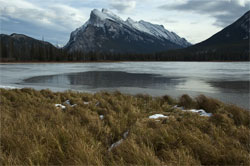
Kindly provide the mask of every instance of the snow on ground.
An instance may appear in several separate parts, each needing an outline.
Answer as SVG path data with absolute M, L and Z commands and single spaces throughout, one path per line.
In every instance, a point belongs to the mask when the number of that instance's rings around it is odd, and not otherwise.
M 193 109 L 189 110 L 182 110 L 185 111 L 196 113 L 199 113 L 201 115 L 199 116 L 204 116 L 211 117 L 212 115 L 212 113 L 208 113 L 204 110 L 203 109 L 195 110 L 197 109 Z
M 109 151 L 110 151 L 114 148 L 118 146 L 128 137 L 129 131 L 125 131 L 127 132 L 123 133 L 123 138 L 116 142 L 112 144 L 108 150 Z
M 66 100 L 64 103 L 64 105 L 61 104 L 55 104 L 55 107 L 60 107 L 62 109 L 66 109 L 66 106 L 65 105 L 70 105 L 68 106 L 73 107 L 77 106 L 77 104 L 73 104 L 73 106 L 70 102 L 70 100 Z
M 61 104 L 55 104 L 55 107 L 60 107 L 61 109 L 65 109 L 67 107 Z
M 123 138 L 126 139 L 129 133 L 129 131 L 127 131 L 123 134 Z
M 63 102 L 72 107 L 74 107 L 78 104 L 73 104 L 73 106 L 70 102 L 70 100 L 65 100 L 67 101 Z
M 90 103 L 88 102 L 83 102 L 84 105 L 88 105 Z
M 179 109 L 184 110 L 184 107 L 180 107 L 176 105 L 173 107 Z
M 122 139 L 112 144 L 110 148 L 107 150 L 110 151 L 114 148 L 120 145 L 124 140 L 125 139 Z
M 183 107 L 179 107 L 176 105 L 175 104 L 174 108 L 177 108 L 185 112 L 199 113 L 201 117 L 202 116 L 211 117 L 212 115 L 212 113 L 207 113 L 205 110 L 201 109 L 198 110 L 196 109 L 185 110 Z
M 69 100 L 66 100 L 65 102 L 66 104 L 71 105 Z
M 149 119 L 154 119 L 163 118 L 167 118 L 169 117 L 162 114 L 155 114 L 150 116 L 149 115 Z
M 101 115 L 99 116 L 102 121 L 104 119 L 104 115 Z

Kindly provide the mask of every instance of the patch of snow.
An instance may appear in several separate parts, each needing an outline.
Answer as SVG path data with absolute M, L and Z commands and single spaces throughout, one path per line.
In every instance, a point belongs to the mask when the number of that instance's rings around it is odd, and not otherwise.
M 66 100 L 65 102 L 66 104 L 71 105 L 69 100 Z
M 123 134 L 123 138 L 126 139 L 129 133 L 129 131 L 127 131 Z
M 189 110 L 185 110 L 187 111 L 195 113 L 199 113 L 201 115 L 199 116 L 204 116 L 211 117 L 212 115 L 212 113 L 207 113 L 205 110 L 201 109 L 199 110 L 193 109 Z
M 154 119 L 163 118 L 167 118 L 169 117 L 161 114 L 155 114 L 150 116 L 149 115 L 149 119 Z
M 65 109 L 67 107 L 61 104 L 55 104 L 55 107 L 60 107 L 61 109 Z
M 100 102 L 98 102 L 94 105 L 96 106 L 100 105 Z
M 123 139 L 120 140 L 112 144 L 110 148 L 107 150 L 110 151 L 114 148 L 118 146 L 128 137 L 129 131 L 125 131 L 127 132 L 123 133 Z
M 179 109 L 184 110 L 184 107 L 180 107 L 177 105 L 176 105 L 173 107 Z
M 127 21 L 126 21 L 129 26 L 139 31 L 147 33 L 151 35 L 153 35 L 148 28 L 147 28 L 142 24 L 139 22 L 135 21 L 130 18 L 128 18 Z
M 110 151 L 114 148 L 120 145 L 124 140 L 125 139 L 122 139 L 112 144 L 110 148 L 107 150 Z
M 102 121 L 104 119 L 104 115 L 101 115 L 99 116 Z
M 69 100 L 65 100 L 67 101 L 63 102 L 72 107 L 78 106 L 76 105 L 78 104 L 74 104 L 72 105 Z
M 58 48 L 63 48 L 65 46 L 62 44 L 55 44 L 54 46 Z
M 199 113 L 201 117 L 202 116 L 211 117 L 212 115 L 212 113 L 208 113 L 204 110 L 202 109 L 196 110 L 198 109 L 192 109 L 186 110 L 182 107 L 180 107 L 176 105 L 173 107 L 181 110 L 185 112 Z
M 83 102 L 84 105 L 88 105 L 90 103 L 88 102 Z
M 109 30 L 109 32 L 116 32 L 116 28 L 115 30 L 113 27 L 112 25 Z

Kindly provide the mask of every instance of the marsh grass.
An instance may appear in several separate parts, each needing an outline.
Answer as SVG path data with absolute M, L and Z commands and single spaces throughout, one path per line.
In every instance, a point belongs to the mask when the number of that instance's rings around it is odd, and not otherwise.
M 118 92 L 111 93 L 103 92 L 93 94 L 89 94 L 69 91 L 61 93 L 57 93 L 46 90 L 37 91 L 32 89 L 20 89 L 10 90 L 0 89 L 1 97 L 1 153 L 0 157 L 2 165 L 201 165 L 249 165 L 250 144 L 249 139 L 250 131 L 249 112 L 236 106 L 228 105 L 216 100 L 202 96 L 193 99 L 187 95 L 183 95 L 178 101 L 168 96 L 154 98 L 147 95 L 138 95 L 134 96 L 122 94 Z M 173 107 L 176 104 L 188 108 L 192 108 L 203 109 L 214 114 L 210 117 L 202 117 L 194 113 L 183 112 Z M 158 121 L 148 118 L 151 114 L 160 113 L 169 116 L 169 118 Z M 123 138 L 123 142 L 118 146 L 109 151 L 110 146 Z M 56 108 L 54 104 L 62 104 L 66 105 L 66 109 Z M 74 108 L 64 103 L 66 100 L 70 100 L 71 104 L 77 104 Z M 124 133 L 128 131 L 128 136 L 124 140 Z M 99 116 L 103 115 L 103 121 Z

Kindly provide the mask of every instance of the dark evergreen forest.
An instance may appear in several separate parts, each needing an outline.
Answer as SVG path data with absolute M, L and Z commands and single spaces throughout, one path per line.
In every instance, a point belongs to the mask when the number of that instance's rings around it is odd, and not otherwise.
M 78 52 L 70 53 L 61 48 L 57 48 L 50 43 L 38 40 L 26 36 L 14 37 L 16 38 L 6 35 L 1 35 L 0 46 L 0 61 L 3 62 L 64 62 L 68 61 L 71 62 L 98 61 L 250 61 L 249 48 L 249 41 L 244 41 L 235 43 L 225 44 L 219 44 L 212 46 L 197 46 L 195 45 L 184 49 L 165 51 L 167 52 L 160 52 L 152 54 L 144 54 L 122 53 L 89 52 L 87 53 Z

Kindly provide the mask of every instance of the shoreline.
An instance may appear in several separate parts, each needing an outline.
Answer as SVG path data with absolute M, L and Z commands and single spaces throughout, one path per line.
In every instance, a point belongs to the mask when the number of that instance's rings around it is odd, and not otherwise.
M 66 90 L 56 91 L 46 88 L 48 89 L 37 89 L 30 87 L 26 87 L 22 88 L 11 86 L 0 86 L 0 91 L 1 89 L 8 90 L 26 90 L 24 89 L 35 91 L 39 91 L 37 92 L 43 91 L 47 91 L 47 90 L 53 93 L 68 93 L 66 92 L 75 93 L 86 94 L 91 95 L 95 95 L 101 93 L 106 93 L 111 94 L 118 93 L 127 96 L 132 96 L 134 97 L 139 95 L 148 96 L 155 99 L 159 98 L 163 98 L 164 96 L 168 96 L 174 100 L 179 100 L 183 95 L 187 95 L 194 99 L 199 98 L 199 96 L 204 96 L 213 100 L 215 100 L 225 105 L 230 105 L 235 106 L 241 109 L 246 110 L 250 112 L 250 108 L 246 108 L 246 107 L 231 103 L 228 103 L 219 99 L 214 98 L 209 96 L 204 95 L 206 94 L 202 94 L 194 96 L 193 96 L 187 93 L 188 94 L 183 94 L 176 97 L 171 96 L 167 94 L 160 95 L 154 96 L 156 95 L 152 95 L 145 93 L 138 93 L 134 94 L 122 92 L 117 90 L 111 91 L 102 90 L 94 92 L 84 91 L 72 90 L 70 89 Z
M 0 60 L 0 64 L 28 64 L 37 63 L 41 64 L 46 63 L 50 64 L 59 63 L 67 63 L 65 64 L 70 63 L 116 63 L 129 62 L 133 63 L 134 62 L 202 62 L 200 63 L 205 62 L 209 62 L 214 63 L 212 62 L 221 63 L 227 63 L 225 62 L 231 63 L 248 62 L 250 62 L 250 61 L 43 61 L 45 62 L 37 61 L 29 61 L 31 62 L 25 61 L 8 62 L 1 62 Z

